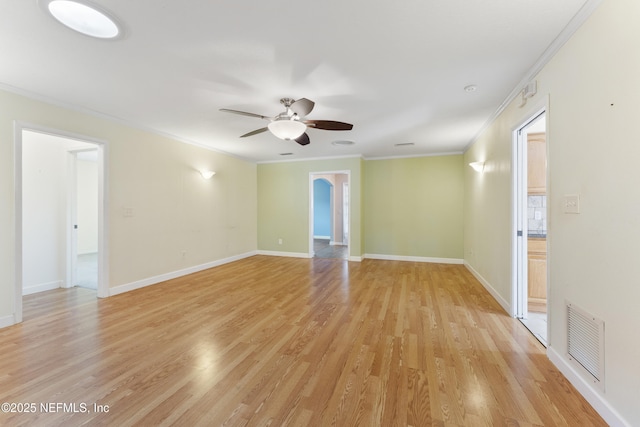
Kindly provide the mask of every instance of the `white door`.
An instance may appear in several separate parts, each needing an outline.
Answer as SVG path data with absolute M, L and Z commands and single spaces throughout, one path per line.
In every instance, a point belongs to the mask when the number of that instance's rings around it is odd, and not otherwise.
M 98 156 L 97 147 L 88 149 L 74 150 L 70 152 L 72 166 L 69 175 L 70 181 L 69 186 L 70 234 L 70 258 L 71 264 L 70 273 L 72 286 L 78 286 L 97 290 L 98 280 L 98 186 Z

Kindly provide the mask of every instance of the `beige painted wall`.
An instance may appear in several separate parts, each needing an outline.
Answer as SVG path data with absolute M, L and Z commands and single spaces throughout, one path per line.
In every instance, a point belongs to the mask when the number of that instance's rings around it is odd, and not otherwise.
M 340 159 L 258 164 L 258 250 L 266 251 L 305 254 L 309 253 L 309 222 L 310 172 L 350 172 L 350 186 L 351 232 L 349 250 L 350 256 L 357 257 L 362 255 L 361 236 L 361 158 L 346 158 Z M 278 244 L 278 239 L 282 239 L 282 245 Z
M 463 258 L 463 213 L 464 171 L 462 155 L 376 160 L 365 161 L 363 185 L 363 198 L 365 254 L 405 257 L 446 258 L 459 260 Z
M 537 76 L 538 94 L 522 109 L 513 102 L 465 154 L 465 162 L 487 160 L 489 167 L 484 175 L 466 172 L 465 225 L 465 259 L 505 301 L 511 301 L 511 249 L 510 245 L 511 177 L 511 129 L 538 104 L 549 96 L 548 131 L 549 287 L 550 356 L 562 366 L 567 348 L 565 301 L 573 303 L 603 320 L 605 325 L 605 391 L 586 389 L 597 398 L 600 410 L 616 415 L 629 425 L 640 425 L 640 343 L 637 338 L 640 327 L 639 305 L 640 201 L 638 195 L 640 147 L 637 124 L 640 113 L 640 48 L 640 3 L 636 0 L 605 0 L 593 14 Z M 565 214 L 562 209 L 565 194 L 580 194 L 581 214 Z
M 29 293 L 45 289 L 49 289 L 66 285 L 67 214 L 68 164 L 68 149 L 72 147 L 69 141 L 63 140 L 51 142 L 42 134 L 26 132 L 23 138 L 22 165 L 24 173 L 22 199 L 23 212 L 22 219 L 23 228 L 22 251 L 22 272 L 23 292 Z
M 256 250 L 256 165 L 211 151 L 142 133 L 133 144 L 114 144 L 111 150 L 112 170 L 117 169 L 120 179 L 110 179 L 111 206 L 109 215 L 113 220 L 110 233 L 113 238 L 110 244 L 112 284 L 120 284 L 155 276 L 163 270 L 170 272 Z M 204 180 L 197 170 L 202 168 L 216 170 L 216 175 L 209 180 Z M 127 252 L 137 260 L 133 263 L 125 257 L 114 255 Z M 133 217 L 125 217 L 122 210 L 132 208 Z
M 6 325 L 13 316 L 15 247 L 14 218 L 14 120 L 108 141 L 108 214 L 109 286 L 114 287 L 214 261 L 253 252 L 257 249 L 256 190 L 256 165 L 225 155 L 103 119 L 58 107 L 11 93 L 0 91 L 0 233 L 3 237 L 0 241 L 0 325 Z M 217 175 L 206 182 L 196 171 L 201 168 L 217 170 Z M 123 215 L 123 208 L 131 208 L 134 215 L 128 218 Z

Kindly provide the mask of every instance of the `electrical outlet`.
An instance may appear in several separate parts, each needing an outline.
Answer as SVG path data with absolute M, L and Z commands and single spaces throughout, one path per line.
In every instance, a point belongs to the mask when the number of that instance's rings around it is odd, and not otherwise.
M 183 259 L 186 258 L 187 251 L 186 250 L 182 250 L 181 252 L 181 256 Z
M 278 244 L 281 245 L 283 244 L 283 239 L 281 238 L 278 239 Z

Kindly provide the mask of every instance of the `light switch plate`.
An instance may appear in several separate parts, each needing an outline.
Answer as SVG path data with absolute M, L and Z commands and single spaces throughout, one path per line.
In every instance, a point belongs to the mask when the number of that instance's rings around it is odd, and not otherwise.
M 580 214 L 580 198 L 579 194 L 569 194 L 564 196 L 563 203 L 563 212 L 569 214 Z

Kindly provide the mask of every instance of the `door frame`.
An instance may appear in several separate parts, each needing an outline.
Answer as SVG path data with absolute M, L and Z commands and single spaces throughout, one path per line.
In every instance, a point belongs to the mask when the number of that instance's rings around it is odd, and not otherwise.
M 351 188 L 351 170 L 339 170 L 337 171 L 319 171 L 309 172 L 309 230 L 308 241 L 309 245 L 308 250 L 309 258 L 314 258 L 314 181 L 317 175 L 346 175 L 349 188 Z M 351 229 L 351 191 L 349 191 L 349 210 L 348 214 L 349 230 Z M 347 249 L 349 252 L 349 258 L 350 260 L 351 237 L 351 232 L 348 236 Z M 333 205 L 333 199 L 332 201 L 332 207 Z
M 527 142 L 521 131 L 544 114 L 546 118 L 545 129 L 548 140 L 549 124 L 549 100 L 547 95 L 537 103 L 531 105 L 512 128 L 512 259 L 512 281 L 511 304 L 511 317 L 522 318 L 527 314 L 527 267 L 528 254 L 527 239 L 528 232 L 527 227 Z M 549 271 L 547 271 L 547 290 L 549 287 Z M 548 174 L 549 167 L 547 170 L 547 183 L 549 183 Z
M 349 221 L 350 221 L 350 213 L 351 209 L 350 204 L 350 197 L 351 191 L 349 182 L 344 182 L 342 190 L 343 218 L 343 222 L 342 239 L 343 245 L 345 241 L 349 242 L 349 238 L 351 233 Z
M 108 152 L 109 146 L 107 141 L 84 135 L 21 121 L 14 121 L 14 192 L 15 196 L 14 211 L 15 252 L 14 275 L 15 279 L 14 298 L 14 323 L 20 323 L 23 319 L 22 295 L 23 281 L 22 269 L 23 265 L 23 257 L 22 253 L 23 245 L 22 221 L 23 209 L 22 201 L 23 197 L 22 176 L 23 172 L 22 163 L 23 131 L 28 131 L 50 135 L 54 137 L 76 140 L 95 145 L 98 153 L 98 280 L 97 297 L 102 298 L 109 296 L 108 285 L 108 244 L 107 240 L 108 232 Z M 69 247 L 70 234 L 67 229 L 67 247 Z M 70 224 L 70 217 L 66 223 Z
M 527 168 L 526 141 L 523 137 L 522 132 L 526 124 L 518 128 L 514 133 L 513 160 L 514 167 L 513 170 L 513 228 L 512 232 L 514 253 L 513 258 L 513 262 L 514 280 L 512 294 L 512 316 L 516 318 L 523 318 L 526 314 L 527 308 L 526 304 L 527 284 L 528 269 L 527 256 L 527 239 L 528 231 L 526 218 L 527 178 Z

